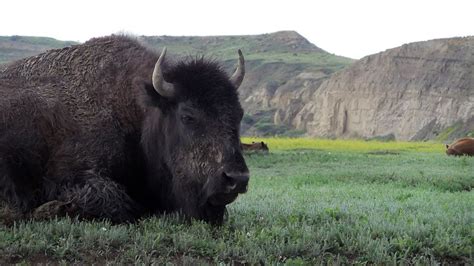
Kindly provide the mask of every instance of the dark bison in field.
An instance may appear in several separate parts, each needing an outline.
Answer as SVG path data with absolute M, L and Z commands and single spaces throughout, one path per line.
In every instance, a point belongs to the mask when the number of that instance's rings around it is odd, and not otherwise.
M 237 91 L 244 77 L 244 60 L 240 50 L 237 70 L 230 78 L 217 63 L 200 58 L 186 60 L 172 64 L 166 64 L 164 48 L 160 56 L 141 45 L 138 41 L 120 35 L 94 39 L 83 44 L 49 52 L 13 63 L 0 72 L 0 197 L 7 205 L 28 217 L 39 213 L 76 215 L 84 219 L 104 218 L 117 222 L 132 221 L 143 215 L 161 213 L 179 212 L 190 218 L 200 219 L 216 224 L 222 223 L 226 206 L 247 190 L 249 172 L 243 157 L 240 144 L 239 127 L 243 114 Z
M 249 152 L 259 152 L 268 153 L 269 151 L 268 145 L 262 141 L 260 142 L 253 142 L 250 144 L 245 143 L 241 143 L 242 149 L 243 150 Z
M 455 142 L 450 145 L 446 145 L 446 154 L 449 155 L 461 156 L 463 155 L 474 156 L 474 138 L 462 138 L 455 141 Z

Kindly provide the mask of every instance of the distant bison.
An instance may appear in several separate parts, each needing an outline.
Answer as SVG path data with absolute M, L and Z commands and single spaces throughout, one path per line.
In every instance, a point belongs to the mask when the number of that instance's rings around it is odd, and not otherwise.
M 455 141 L 455 142 L 450 145 L 446 145 L 446 154 L 449 155 L 461 156 L 462 155 L 474 156 L 474 138 L 462 138 Z
M 260 142 L 253 142 L 250 144 L 241 143 L 242 149 L 245 151 L 260 151 L 266 153 L 270 152 L 269 151 L 267 144 L 266 144 L 262 141 Z
M 186 216 L 216 224 L 222 223 L 226 205 L 234 201 L 240 193 L 246 192 L 250 174 L 243 157 L 240 144 L 239 127 L 243 114 L 237 91 L 244 77 L 244 59 L 239 49 L 239 65 L 230 78 L 217 63 L 200 58 L 186 60 L 171 65 L 165 63 L 165 48 L 160 56 L 141 45 L 138 41 L 124 36 L 112 36 L 93 39 L 81 45 L 51 51 L 13 63 L 0 71 L 0 198 L 11 207 L 27 215 L 51 216 L 61 213 L 87 218 L 105 218 L 117 222 L 132 221 L 145 214 L 180 212 Z

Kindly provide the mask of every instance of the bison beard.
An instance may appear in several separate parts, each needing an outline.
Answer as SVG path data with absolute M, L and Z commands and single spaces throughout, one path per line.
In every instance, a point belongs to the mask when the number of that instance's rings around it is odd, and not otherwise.
M 190 218 L 200 219 L 217 224 L 222 222 L 226 206 L 247 190 L 249 175 L 240 146 L 239 127 L 243 114 L 238 98 L 237 90 L 245 73 L 243 57 L 239 50 L 239 65 L 231 78 L 215 63 L 199 58 L 185 61 L 169 66 L 165 64 L 165 48 L 160 56 L 142 46 L 138 41 L 122 36 L 112 36 L 94 39 L 84 44 L 52 51 L 13 63 L 0 72 L 0 197 L 10 207 L 27 217 L 48 218 L 55 215 L 67 214 L 89 219 L 104 218 L 116 222 L 132 221 L 146 214 L 179 212 Z

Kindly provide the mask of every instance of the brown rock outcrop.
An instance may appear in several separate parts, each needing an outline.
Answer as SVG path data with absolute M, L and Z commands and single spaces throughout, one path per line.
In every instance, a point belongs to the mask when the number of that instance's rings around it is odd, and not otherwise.
M 391 135 L 400 140 L 416 140 L 433 138 L 444 129 L 456 123 L 460 123 L 468 130 L 474 130 L 474 61 L 474 37 L 435 40 L 408 44 L 363 58 L 351 66 L 332 75 L 330 79 L 323 82 L 319 88 L 314 90 L 310 100 L 295 117 L 292 122 L 297 128 L 306 130 L 309 136 L 339 137 L 359 137 L 368 138 Z

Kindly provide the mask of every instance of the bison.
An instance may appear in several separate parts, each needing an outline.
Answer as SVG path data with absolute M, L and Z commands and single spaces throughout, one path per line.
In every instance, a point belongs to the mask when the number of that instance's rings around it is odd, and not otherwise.
M 239 102 L 237 90 L 243 80 L 245 72 L 243 55 L 239 49 L 238 67 L 230 78 L 217 62 L 200 57 L 191 58 L 167 64 L 165 48 L 159 55 L 141 44 L 138 40 L 125 36 L 109 36 L 92 39 L 83 44 L 51 51 L 13 63 L 0 71 L 0 198 L 10 207 L 24 214 L 47 213 L 51 215 L 67 214 L 86 219 L 108 219 L 116 223 L 133 221 L 144 215 L 178 212 L 189 218 L 203 220 L 213 224 L 222 224 L 226 206 L 248 190 L 249 172 L 242 154 L 239 133 L 243 110 Z
M 461 156 L 463 155 L 474 156 L 474 138 L 462 138 L 455 141 L 455 142 L 450 145 L 446 145 L 446 154 L 449 155 Z
M 268 153 L 269 151 L 269 149 L 267 145 L 262 141 L 260 142 L 252 142 L 251 144 L 241 143 L 242 149 L 242 150 L 250 152 L 259 152 Z

